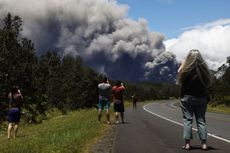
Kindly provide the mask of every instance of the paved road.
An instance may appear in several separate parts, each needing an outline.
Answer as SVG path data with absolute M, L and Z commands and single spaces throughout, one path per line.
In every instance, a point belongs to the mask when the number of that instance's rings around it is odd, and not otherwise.
M 144 110 L 140 105 L 136 111 L 131 108 L 126 110 L 125 115 L 126 120 L 127 124 L 118 124 L 117 126 L 115 140 L 113 148 L 113 153 L 177 153 L 188 152 L 180 148 L 184 143 L 182 136 L 183 127 L 180 125 L 182 122 L 182 117 L 181 113 L 179 109 L 173 105 L 176 101 L 162 101 L 160 102 L 154 103 L 144 106 Z M 208 113 L 207 116 L 208 126 L 208 130 L 213 134 L 220 136 L 216 138 L 210 135 L 208 139 L 208 144 L 210 148 L 209 152 L 218 153 L 228 153 L 230 148 L 229 134 L 230 116 L 218 114 Z M 200 153 L 204 152 L 200 149 L 200 142 L 196 135 L 196 131 L 193 132 L 194 138 L 192 142 L 192 150 L 189 152 L 196 153 Z M 214 127 L 209 127 L 212 125 Z

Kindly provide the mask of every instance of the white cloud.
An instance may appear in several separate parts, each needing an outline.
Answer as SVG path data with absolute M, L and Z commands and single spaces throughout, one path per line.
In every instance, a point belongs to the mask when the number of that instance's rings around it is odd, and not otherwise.
M 200 50 L 204 58 L 211 69 L 215 70 L 219 67 L 224 63 L 226 62 L 226 58 L 230 55 L 230 19 L 222 19 L 209 23 L 188 28 L 184 28 L 186 29 L 178 38 L 170 39 L 164 42 L 166 46 L 166 50 L 172 52 L 176 55 L 179 62 L 183 61 L 187 54 L 189 50 L 193 49 L 197 49 Z
M 183 31 L 187 30 L 196 29 L 204 29 L 211 28 L 217 26 L 222 26 L 229 25 L 230 23 L 230 18 L 228 19 L 220 19 L 209 23 L 201 24 L 194 26 L 190 27 L 182 28 Z

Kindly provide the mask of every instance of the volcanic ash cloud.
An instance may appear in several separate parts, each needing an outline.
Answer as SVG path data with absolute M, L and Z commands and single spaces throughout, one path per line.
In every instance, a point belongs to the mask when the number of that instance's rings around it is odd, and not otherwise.
M 2 19 L 5 16 L 7 12 L 20 16 L 23 20 L 23 35 L 34 41 L 38 54 L 42 54 L 49 49 L 53 49 L 54 48 L 61 51 L 64 55 L 69 54 L 76 56 L 81 56 L 86 64 L 98 71 L 103 73 L 114 79 L 137 81 L 165 81 L 164 76 L 171 76 L 175 78 L 175 74 L 172 72 L 177 65 L 175 61 L 175 56 L 168 52 L 165 52 L 165 48 L 163 44 L 164 36 L 159 33 L 150 31 L 146 19 L 140 19 L 136 21 L 132 20 L 127 17 L 128 6 L 119 4 L 113 0 L 39 0 L 21 0 L 19 4 L 17 0 L 0 0 L 0 15 Z M 163 60 L 165 64 L 157 62 L 159 58 Z M 172 80 L 174 79 L 166 79 L 166 81 Z

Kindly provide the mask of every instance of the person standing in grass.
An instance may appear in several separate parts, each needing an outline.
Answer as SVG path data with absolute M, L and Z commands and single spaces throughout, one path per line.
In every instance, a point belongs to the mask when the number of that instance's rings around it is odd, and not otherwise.
M 191 50 L 187 56 L 184 62 L 180 67 L 178 71 L 179 82 L 181 86 L 181 109 L 182 111 L 184 124 L 183 137 L 185 141 L 185 144 L 182 148 L 186 150 L 190 150 L 191 144 L 190 145 L 190 141 L 192 138 L 192 132 L 193 114 L 194 114 L 196 119 L 198 132 L 199 137 L 201 141 L 201 146 L 203 150 L 207 150 L 208 148 L 206 140 L 207 138 L 207 130 L 205 116 L 206 111 L 207 107 L 207 104 L 210 100 L 208 93 L 208 89 L 212 84 L 212 78 L 209 70 L 206 63 L 198 50 Z
M 101 121 L 102 111 L 104 108 L 106 111 L 107 122 L 108 124 L 112 123 L 110 121 L 110 115 L 109 110 L 110 106 L 111 92 L 111 85 L 110 85 L 108 80 L 107 77 L 104 77 L 102 83 L 98 84 L 99 100 L 98 106 L 99 110 L 98 115 L 98 120 Z
M 7 117 L 8 119 L 8 127 L 7 131 L 8 137 L 7 137 L 9 140 L 12 134 L 14 139 L 16 136 L 18 129 L 19 124 L 21 115 L 21 107 L 23 99 L 23 97 L 19 88 L 17 87 L 19 86 L 13 86 L 9 94 L 8 93 L 9 104 L 9 108 Z
M 112 90 L 113 96 L 114 107 L 116 122 L 118 125 L 119 121 L 119 113 L 122 121 L 122 124 L 125 123 L 124 120 L 124 109 L 123 94 L 125 90 L 125 88 L 123 84 L 124 83 L 120 83 L 122 82 L 118 80 L 117 82 L 116 80 L 116 84 L 117 85 L 113 86 Z

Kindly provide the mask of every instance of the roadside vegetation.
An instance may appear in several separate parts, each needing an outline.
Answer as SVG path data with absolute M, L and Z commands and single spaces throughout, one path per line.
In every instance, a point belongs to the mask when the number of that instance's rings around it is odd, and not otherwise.
M 226 102 L 218 102 L 220 103 L 216 102 L 217 103 L 214 102 L 208 105 L 208 111 L 210 112 L 214 112 L 228 114 L 230 115 L 230 103 L 229 105 L 230 101 Z
M 52 117 L 51 116 L 46 120 L 44 120 L 41 124 L 31 125 L 25 124 L 21 126 L 18 134 L 18 138 L 14 139 L 7 140 L 6 133 L 6 129 L 0 132 L 0 152 L 3 153 L 81 153 L 89 149 L 88 146 L 91 146 L 87 143 L 92 143 L 103 134 L 106 129 L 110 126 L 106 124 L 100 124 L 97 120 L 97 116 L 96 118 L 97 113 L 96 109 L 85 109 L 83 110 L 68 112 L 65 116 L 57 110 L 51 113 Z

